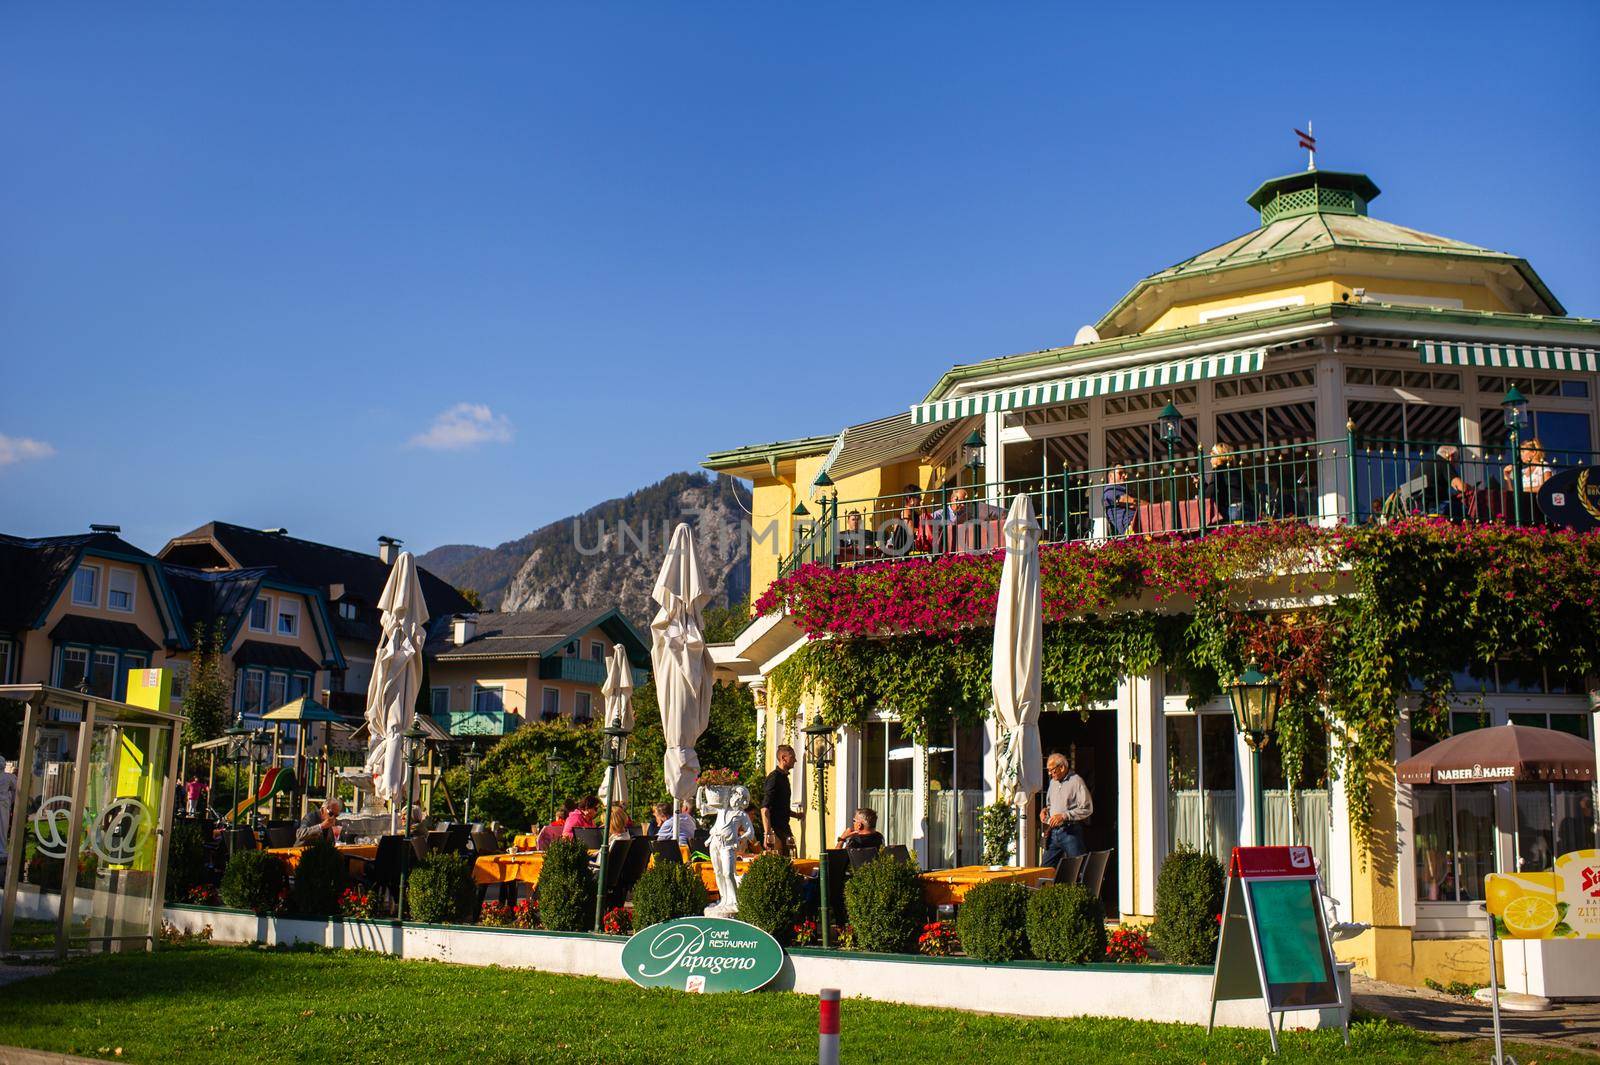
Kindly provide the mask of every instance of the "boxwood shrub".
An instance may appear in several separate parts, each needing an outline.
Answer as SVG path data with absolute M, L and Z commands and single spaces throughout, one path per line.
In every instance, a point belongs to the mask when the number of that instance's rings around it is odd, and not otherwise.
M 182 901 L 187 899 L 193 888 L 207 884 L 209 880 L 206 858 L 204 835 L 198 822 L 188 819 L 174 823 L 169 845 L 165 896 L 167 901 Z
M 286 877 L 284 863 L 277 857 L 260 850 L 238 851 L 228 862 L 221 881 L 220 894 L 225 905 L 263 915 L 275 913 L 283 900 Z
M 1080 884 L 1052 884 L 1033 892 L 1027 903 L 1026 931 L 1031 953 L 1040 960 L 1069 964 L 1104 961 L 1107 938 L 1104 910 L 1101 901 Z
M 709 894 L 700 876 L 690 867 L 676 862 L 658 862 L 643 874 L 633 889 L 633 926 L 636 930 L 664 921 L 682 917 L 702 915 L 709 901 Z
M 1028 888 L 1018 883 L 992 882 L 975 885 L 967 892 L 957 914 L 957 934 L 965 954 L 984 962 L 1001 962 L 1028 957 L 1026 930 Z
M 924 925 L 925 905 L 914 865 L 886 853 L 854 870 L 846 880 L 844 892 L 855 949 L 888 953 L 915 952 L 916 937 Z
M 407 900 L 412 920 L 427 923 L 466 923 L 471 920 L 476 904 L 477 891 L 471 876 L 472 862 L 463 854 L 436 853 L 428 856 L 409 874 L 407 884 Z
M 594 874 L 589 870 L 587 849 L 575 839 L 556 840 L 546 852 L 537 887 L 539 911 L 544 928 L 556 931 L 584 931 L 593 929 L 596 884 Z
M 803 905 L 803 889 L 800 877 L 795 873 L 789 858 L 774 854 L 764 854 L 753 861 L 738 886 L 738 919 L 765 930 L 785 946 L 789 944 Z
M 1168 962 L 1189 965 L 1211 965 L 1215 957 L 1219 927 L 1217 918 L 1222 909 L 1224 880 L 1221 864 L 1210 854 L 1180 849 L 1167 857 L 1159 874 L 1156 887 L 1155 919 L 1150 932 L 1151 941 Z

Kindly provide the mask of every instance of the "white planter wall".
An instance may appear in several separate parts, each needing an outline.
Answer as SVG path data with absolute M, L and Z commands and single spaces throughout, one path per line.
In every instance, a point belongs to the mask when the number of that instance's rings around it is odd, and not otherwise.
M 1554 999 L 1600 999 L 1600 940 L 1566 939 L 1544 939 L 1540 940 L 1502 939 L 1500 943 L 1506 990 Z

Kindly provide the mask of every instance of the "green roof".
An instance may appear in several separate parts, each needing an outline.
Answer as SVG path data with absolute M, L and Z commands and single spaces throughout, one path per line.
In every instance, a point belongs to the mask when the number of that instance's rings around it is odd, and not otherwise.
M 700 463 L 703 467 L 717 471 L 745 467 L 762 463 L 772 464 L 786 458 L 800 457 L 829 452 L 837 438 L 837 434 L 807 437 L 730 449 L 711 453 Z

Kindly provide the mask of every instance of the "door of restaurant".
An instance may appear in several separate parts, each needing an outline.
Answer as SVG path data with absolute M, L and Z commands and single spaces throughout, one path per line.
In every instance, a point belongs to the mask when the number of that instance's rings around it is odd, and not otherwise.
M 1056 711 L 1047 710 L 1041 714 L 1039 727 L 1042 753 L 1047 758 L 1054 752 L 1063 753 L 1088 786 L 1095 809 L 1086 830 L 1086 843 L 1090 851 L 1113 850 L 1099 894 L 1109 916 L 1117 916 L 1119 897 L 1117 873 L 1119 856 L 1113 853 L 1118 841 L 1118 768 L 1115 761 L 1116 743 L 1116 713 L 1109 708 L 1090 711 L 1086 716 L 1074 710 Z M 1048 773 L 1042 777 L 1048 785 Z

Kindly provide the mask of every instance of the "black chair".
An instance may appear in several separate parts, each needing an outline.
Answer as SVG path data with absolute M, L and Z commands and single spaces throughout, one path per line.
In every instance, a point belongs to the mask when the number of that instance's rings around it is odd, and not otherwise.
M 592 850 L 598 849 L 602 842 L 602 830 L 597 827 L 576 827 L 573 831 L 573 837 L 586 848 Z
M 258 842 L 255 832 L 249 826 L 234 826 L 226 832 L 223 842 L 224 846 L 229 852 L 258 849 Z
M 428 853 L 437 853 L 444 849 L 448 833 L 446 829 L 434 829 L 428 831 L 426 835 Z
M 691 853 L 698 851 L 709 854 L 709 830 L 701 827 L 695 830 L 689 844 Z
M 440 852 L 448 854 L 466 854 L 471 837 L 471 826 L 464 824 L 453 824 L 446 830 L 440 843 L 434 844 L 430 832 L 430 843 L 434 852 Z
M 1057 864 L 1055 876 L 1055 884 L 1075 884 L 1080 883 L 1089 855 L 1076 855 L 1061 859 Z
M 881 848 L 873 846 L 866 846 L 862 847 L 845 848 L 850 870 L 852 871 L 871 862 L 879 856 Z
M 1097 899 L 1100 895 L 1104 877 L 1113 850 L 1110 849 L 1089 853 L 1082 875 L 1082 882 L 1090 894 Z
M 286 848 L 296 846 L 296 829 L 277 825 L 269 825 L 266 831 L 268 846 L 272 848 Z
M 628 854 L 632 846 L 632 840 L 628 837 L 613 837 L 610 842 L 606 852 L 605 882 L 602 886 L 602 894 L 609 900 L 615 891 L 622 875 Z M 610 909 L 612 905 L 608 900 L 605 908 Z
M 372 859 L 362 861 L 362 878 L 369 887 L 387 892 L 394 899 L 398 901 L 402 876 L 414 865 L 414 851 L 410 840 L 400 835 L 386 835 L 379 839 L 376 856 Z
M 633 888 L 648 867 L 651 854 L 649 842 L 641 839 L 623 839 L 628 848 L 619 863 L 620 870 L 607 894 L 604 906 L 608 909 L 624 905 Z M 608 881 L 612 878 L 608 866 Z
M 899 861 L 906 862 L 912 861 L 909 850 L 905 845 L 892 845 L 885 848 L 885 853 Z
M 849 852 L 842 848 L 829 848 L 824 853 L 828 882 L 828 905 L 830 913 L 830 922 L 844 924 L 846 909 L 844 886 L 851 867 Z
M 679 844 L 675 841 L 670 839 L 664 840 L 648 840 L 650 847 L 649 853 L 653 853 L 658 862 L 665 863 L 682 864 L 683 856 Z

